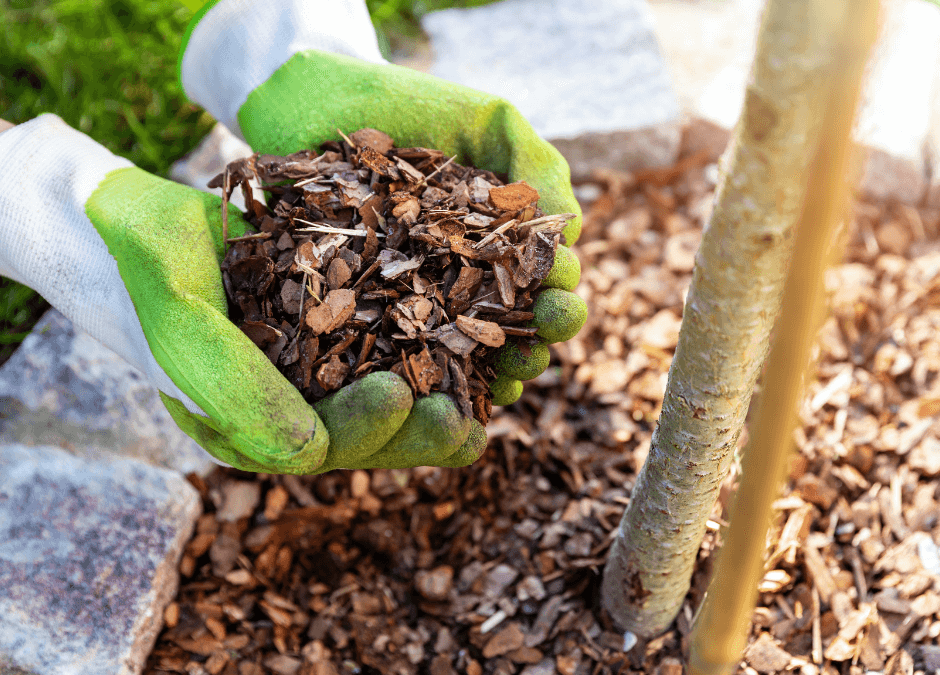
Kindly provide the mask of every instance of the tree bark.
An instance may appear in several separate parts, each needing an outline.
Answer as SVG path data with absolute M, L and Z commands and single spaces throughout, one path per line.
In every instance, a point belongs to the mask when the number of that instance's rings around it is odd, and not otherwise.
M 705 525 L 732 460 L 757 378 L 767 355 L 771 331 L 779 310 L 797 222 L 805 191 L 805 176 L 816 146 L 830 55 L 826 50 L 827 4 L 810 0 L 769 0 L 763 16 L 743 111 L 726 155 L 712 215 L 704 233 L 685 307 L 677 349 L 671 366 L 662 411 L 647 460 L 639 475 L 604 572 L 601 600 L 619 627 L 647 637 L 664 631 L 675 617 L 688 590 L 693 567 L 704 533 Z
M 803 392 L 803 382 L 825 307 L 824 273 L 843 248 L 831 245 L 849 206 L 850 186 L 857 176 L 852 129 L 865 65 L 877 33 L 879 0 L 814 0 L 841 5 L 844 12 L 832 49 L 839 55 L 840 69 L 830 77 L 830 97 L 823 116 L 822 135 L 814 162 L 807 175 L 808 188 L 805 205 L 796 232 L 795 257 L 791 264 L 776 332 L 787 337 L 774 341 L 763 379 L 764 385 L 748 447 L 742 463 L 742 475 L 712 579 L 690 638 L 689 672 L 693 675 L 728 675 L 736 671 L 744 649 L 764 569 L 767 535 L 773 512 L 772 505 L 782 486 L 794 444 L 792 432 L 798 421 L 798 405 Z

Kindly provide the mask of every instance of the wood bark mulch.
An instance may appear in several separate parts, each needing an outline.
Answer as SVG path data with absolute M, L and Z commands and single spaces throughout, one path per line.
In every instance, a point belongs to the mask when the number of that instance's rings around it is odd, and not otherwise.
M 510 340 L 524 353 L 537 343 L 533 308 L 540 285 L 551 271 L 564 226 L 575 214 L 545 215 L 538 207 L 539 192 L 523 181 L 507 184 L 491 172 L 459 165 L 436 149 L 395 147 L 392 137 L 369 127 L 323 145 L 321 154 L 307 149 L 285 156 L 255 155 L 231 162 L 209 185 L 223 188 L 222 220 L 227 252 L 221 267 L 231 318 L 311 404 L 371 372 L 392 371 L 405 379 L 416 398 L 437 391 L 450 395 L 463 415 L 486 425 L 490 414 L 497 349 Z M 228 238 L 228 197 L 241 187 L 247 207 L 246 219 L 256 231 L 236 238 Z
M 585 270 L 578 292 L 589 304 L 588 322 L 576 339 L 552 346 L 552 364 L 511 407 L 496 409 L 488 427 L 489 447 L 480 461 L 468 468 L 335 472 L 319 477 L 259 476 L 221 468 L 204 480 L 192 477 L 206 507 L 181 562 L 181 583 L 145 672 L 226 675 L 486 674 L 551 674 L 649 673 L 681 675 L 692 615 L 702 596 L 739 462 L 726 482 L 702 547 L 689 595 L 672 629 L 623 653 L 623 639 L 598 608 L 599 576 L 658 415 L 702 224 L 709 211 L 717 172 L 715 153 L 693 151 L 703 140 L 689 133 L 684 157 L 673 169 L 629 174 L 605 171 L 577 189 L 586 206 L 585 231 L 575 249 Z M 940 509 L 937 505 L 940 445 L 940 210 L 860 200 L 855 207 L 847 260 L 829 273 L 833 310 L 821 333 L 817 377 L 805 399 L 788 489 L 779 498 L 761 595 L 740 673 L 860 674 L 870 671 L 909 675 L 940 670 Z

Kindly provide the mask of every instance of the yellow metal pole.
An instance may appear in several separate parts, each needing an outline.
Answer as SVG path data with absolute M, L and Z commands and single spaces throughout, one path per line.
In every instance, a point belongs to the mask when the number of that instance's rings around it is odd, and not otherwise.
M 851 134 L 865 65 L 877 33 L 879 0 L 842 0 L 842 17 L 835 20 L 840 27 L 833 32 L 833 64 L 831 98 L 822 125 L 821 141 L 810 173 L 805 205 L 797 229 L 796 242 L 774 343 L 770 353 L 754 433 L 742 460 L 742 477 L 709 589 L 691 636 L 689 667 L 691 675 L 724 675 L 734 672 L 743 653 L 763 571 L 766 538 L 774 501 L 780 492 L 793 442 L 792 436 L 811 352 L 825 306 L 824 276 L 836 232 L 848 206 L 854 149 Z M 834 0 L 814 0 L 829 4 Z

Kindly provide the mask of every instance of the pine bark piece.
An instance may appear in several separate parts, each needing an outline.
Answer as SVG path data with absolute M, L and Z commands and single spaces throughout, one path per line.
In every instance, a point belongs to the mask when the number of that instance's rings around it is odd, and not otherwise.
M 274 265 L 270 259 L 262 256 L 250 256 L 230 264 L 227 271 L 232 281 L 234 292 L 245 291 L 258 296 L 263 295 L 270 286 L 274 279 L 273 271 Z
M 464 357 L 470 356 L 471 351 L 477 347 L 478 342 L 459 329 L 455 322 L 444 326 L 437 332 L 437 340 L 457 355 Z
M 384 211 L 384 203 L 385 199 L 379 195 L 373 195 L 357 210 L 360 215 L 363 224 L 369 229 L 373 231 L 380 226 L 380 217 L 378 214 Z
M 515 304 L 515 290 L 511 273 L 505 265 L 496 262 L 493 267 L 502 304 L 507 308 L 512 308 Z
M 528 327 L 506 326 L 500 326 L 505 334 L 515 336 L 531 338 L 535 337 L 538 331 L 538 327 Z
M 400 157 L 397 157 L 395 161 L 397 168 L 405 180 L 411 183 L 420 183 L 424 181 L 424 175 L 408 162 Z
M 359 155 L 359 159 L 360 163 L 368 167 L 377 173 L 381 175 L 396 179 L 400 178 L 400 174 L 394 163 L 373 147 L 366 146 L 361 149 Z
M 496 208 L 511 211 L 517 211 L 537 202 L 539 198 L 539 194 L 537 190 L 523 181 L 492 188 L 489 192 L 489 199 Z
M 337 289 L 329 292 L 322 303 L 308 311 L 305 320 L 306 325 L 310 328 L 314 335 L 329 333 L 340 327 L 351 318 L 355 311 L 355 293 L 348 289 Z
M 336 257 L 331 262 L 327 271 L 326 277 L 329 287 L 334 290 L 339 289 L 349 281 L 352 275 L 349 266 L 343 259 Z
M 429 395 L 434 385 L 440 384 L 443 378 L 443 374 L 441 370 L 431 357 L 429 350 L 426 347 L 416 355 L 412 355 L 408 357 L 409 366 L 414 378 L 416 393 L 425 396 Z
M 299 314 L 301 307 L 301 299 L 302 285 L 291 279 L 286 279 L 283 283 L 281 288 L 280 295 L 284 311 L 290 314 L 295 315 Z
M 343 207 L 360 208 L 373 194 L 368 185 L 363 184 L 356 180 L 347 180 L 335 175 L 334 180 L 340 198 L 340 202 Z
M 525 255 L 513 270 L 515 282 L 518 288 L 525 288 L 531 284 L 533 279 L 545 279 L 554 264 L 555 253 L 559 240 L 558 235 L 551 236 L 545 232 L 537 231 L 530 231 L 526 242 Z
M 350 138 L 355 144 L 361 148 L 367 147 L 372 149 L 383 155 L 389 152 L 394 146 L 393 139 L 387 134 L 373 128 L 363 128 L 351 134 Z
M 424 256 L 417 256 L 416 258 L 410 259 L 402 252 L 386 249 L 379 253 L 377 260 L 380 266 L 382 276 L 388 279 L 394 279 L 400 276 L 406 272 L 419 269 L 424 260 Z
M 460 271 L 457 279 L 447 295 L 448 299 L 457 299 L 469 303 L 469 301 L 476 293 L 482 283 L 484 273 L 484 269 L 473 267 L 463 267 Z
M 282 332 L 261 321 L 246 321 L 241 325 L 241 329 L 257 346 L 263 350 L 276 342 L 278 338 L 282 336 Z
M 492 347 L 501 347 L 505 342 L 505 332 L 495 323 L 476 319 L 461 315 L 456 318 L 456 325 L 462 332 L 476 341 Z
M 417 199 L 411 198 L 396 205 L 392 210 L 392 215 L 405 224 L 410 225 L 415 223 L 420 212 L 420 205 Z
M 474 417 L 467 379 L 465 373 L 456 360 L 452 359 L 449 363 L 450 374 L 453 382 L 453 394 L 457 401 L 458 406 L 465 417 L 470 418 Z
M 337 355 L 333 355 L 329 361 L 321 365 L 317 372 L 316 377 L 317 381 L 324 390 L 329 391 L 339 388 L 348 373 L 350 368 L 348 364 L 341 361 Z
M 377 336 L 373 333 L 366 333 L 363 337 L 363 341 L 357 361 L 356 366 L 357 369 L 363 365 L 366 362 L 370 355 L 374 346 Z
M 322 257 L 318 248 L 311 242 L 304 242 L 301 246 L 297 248 L 295 256 L 295 263 L 300 267 L 306 271 L 306 269 L 315 270 L 319 269 L 322 263 Z
M 300 363 L 302 384 L 302 388 L 305 389 L 309 387 L 312 379 L 314 365 L 316 361 L 319 347 L 319 341 L 317 337 L 311 337 L 303 340 L 300 344 Z

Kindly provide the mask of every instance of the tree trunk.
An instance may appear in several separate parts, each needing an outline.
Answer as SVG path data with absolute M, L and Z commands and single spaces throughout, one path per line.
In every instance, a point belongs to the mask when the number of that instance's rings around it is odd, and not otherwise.
M 814 0 L 818 3 L 836 3 L 843 11 L 831 49 L 839 55 L 839 71 L 830 75 L 830 97 L 823 116 L 821 136 L 814 162 L 807 175 L 808 188 L 805 205 L 796 232 L 795 256 L 790 267 L 777 332 L 787 338 L 775 340 L 763 378 L 764 385 L 748 446 L 742 462 L 742 475 L 708 592 L 690 637 L 689 672 L 693 675 L 728 675 L 737 669 L 747 638 L 764 568 L 767 536 L 773 513 L 772 505 L 782 486 L 794 444 L 793 430 L 798 421 L 798 403 L 803 394 L 803 382 L 825 306 L 824 273 L 842 247 L 831 245 L 849 207 L 850 186 L 857 175 L 852 131 L 864 68 L 877 33 L 879 0 Z
M 827 52 L 828 3 L 807 0 L 770 0 L 764 12 L 742 115 L 726 155 L 714 208 L 697 257 L 675 356 L 670 369 L 662 411 L 648 457 L 639 475 L 604 572 L 602 602 L 620 628 L 648 637 L 664 631 L 675 617 L 688 590 L 691 574 L 707 521 L 737 445 L 757 377 L 767 355 L 771 330 L 779 311 L 797 221 L 805 191 L 805 175 L 815 150 L 825 93 L 825 70 L 831 57 Z

